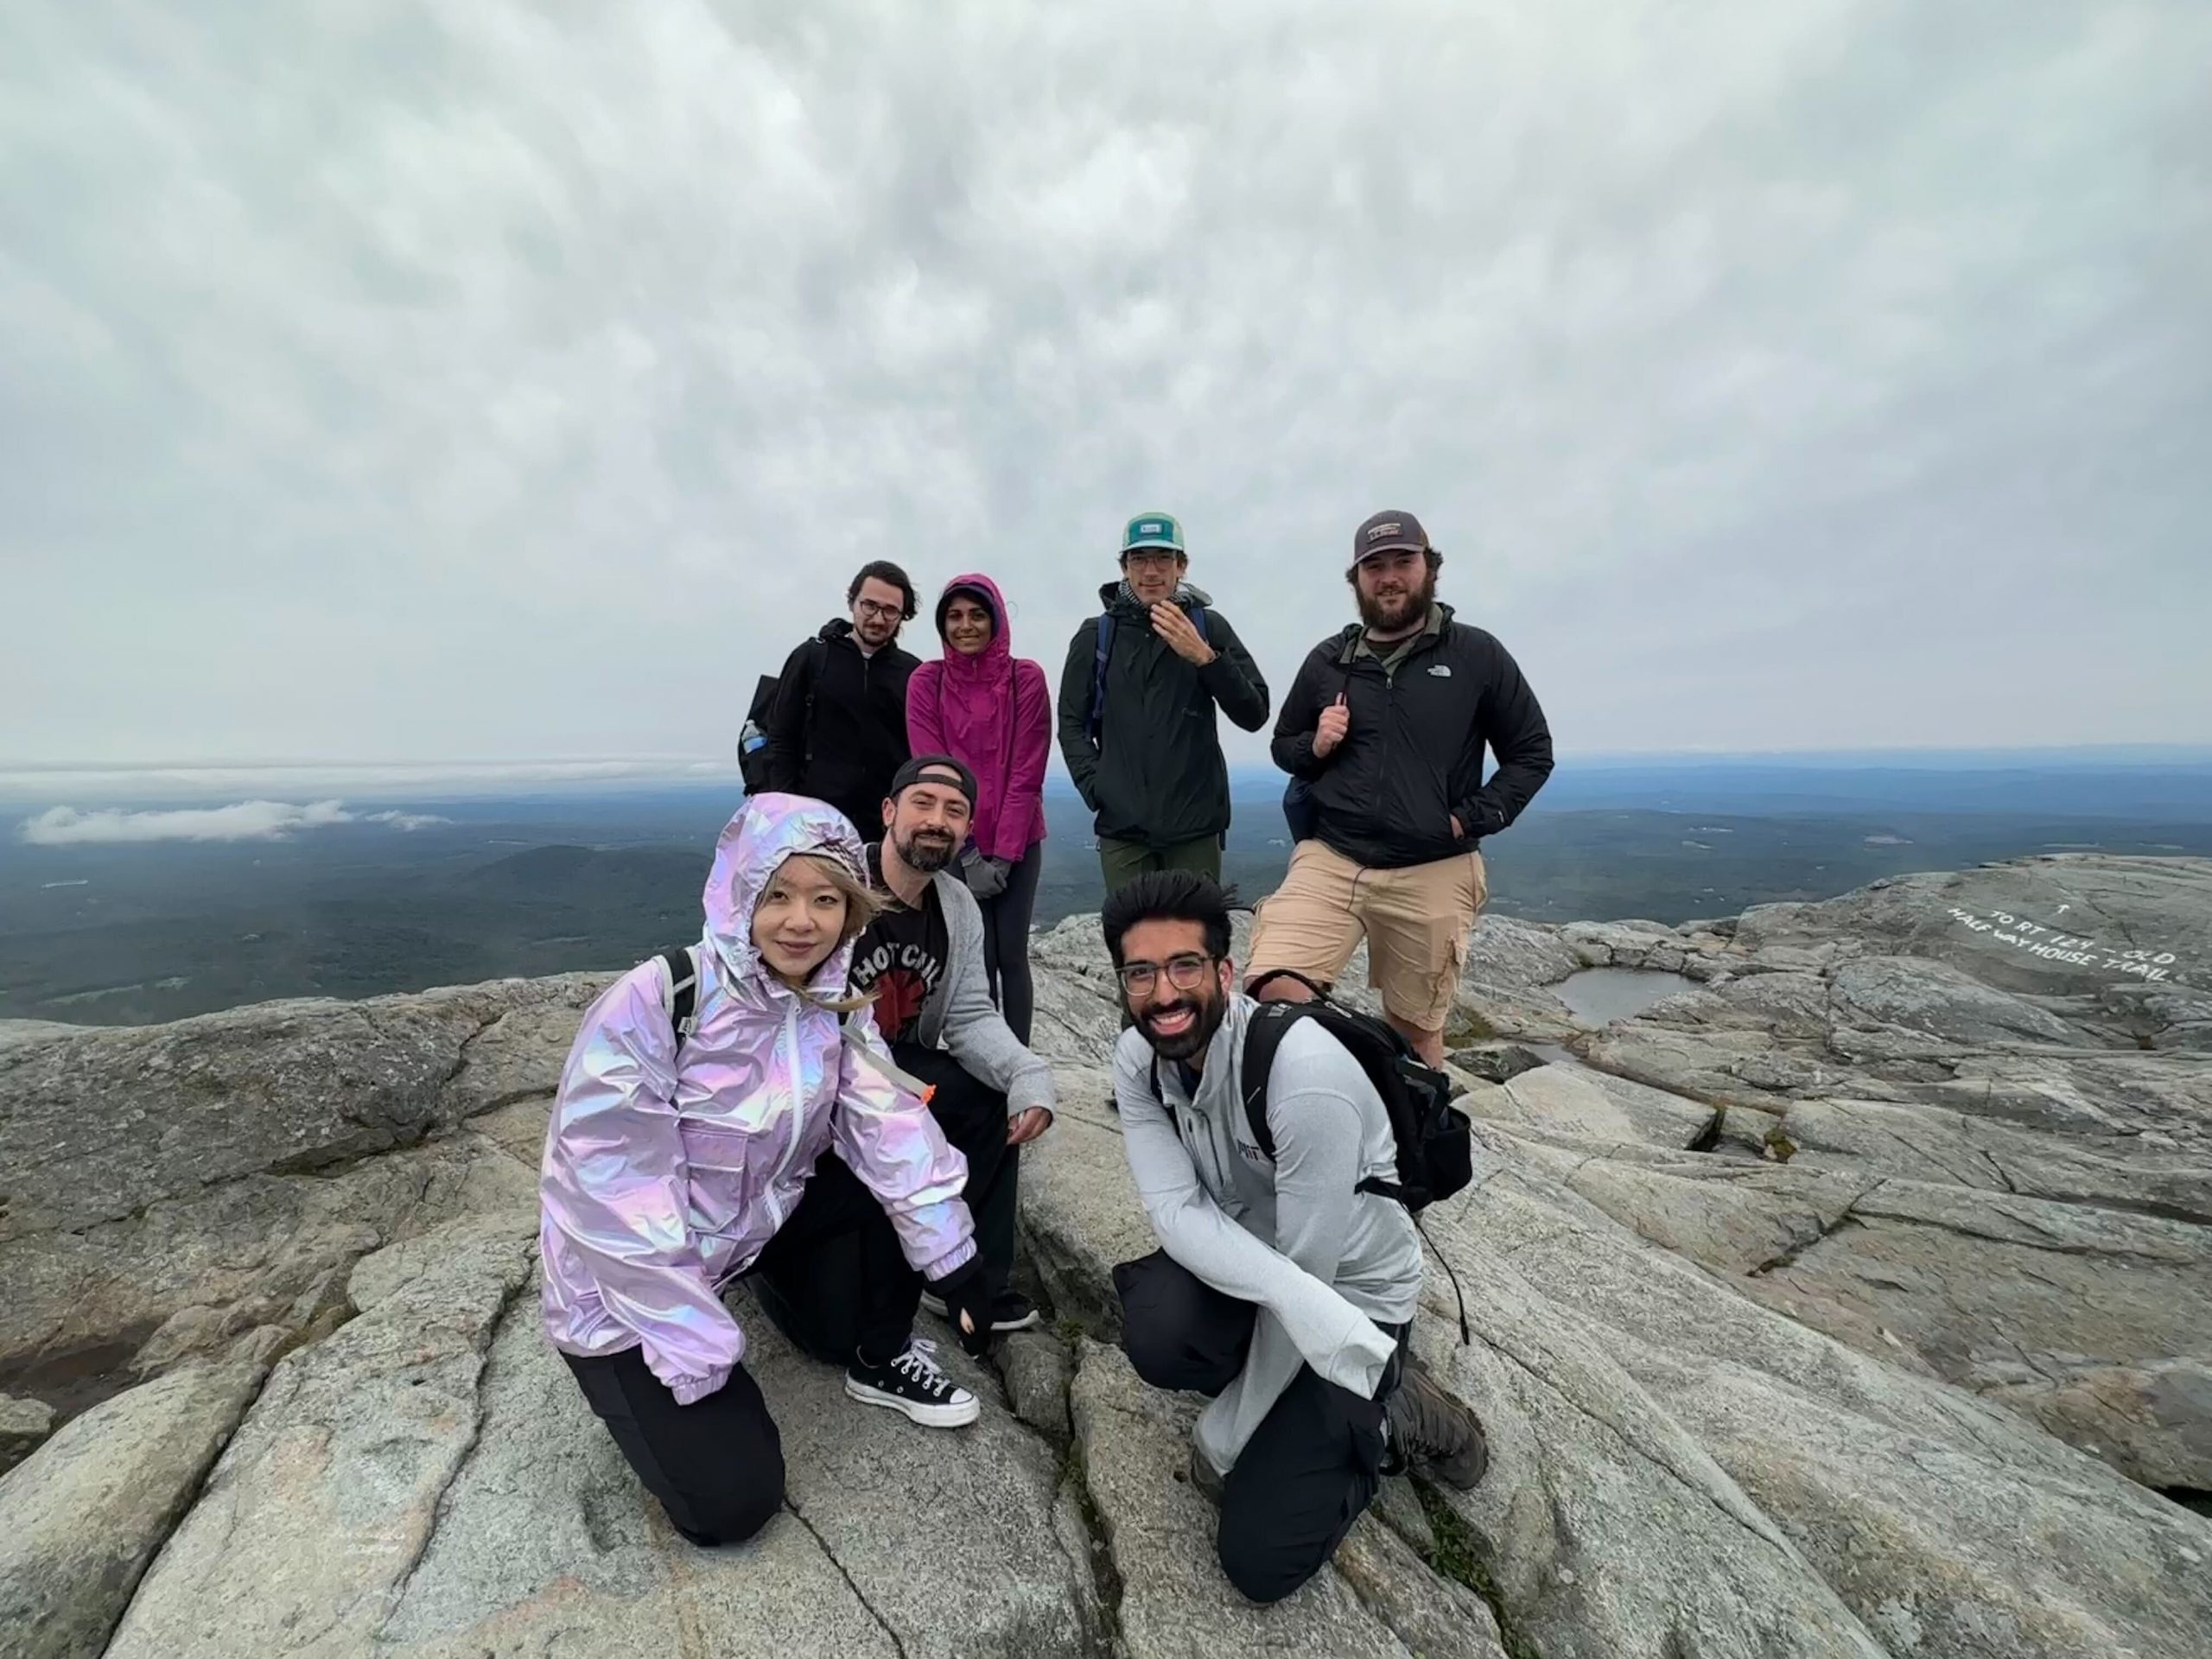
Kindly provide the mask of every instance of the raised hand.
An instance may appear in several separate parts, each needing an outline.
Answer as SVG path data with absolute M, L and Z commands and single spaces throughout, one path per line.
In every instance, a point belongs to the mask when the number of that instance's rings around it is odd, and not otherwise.
M 1346 696 L 1341 692 L 1335 702 L 1322 710 L 1313 741 L 1313 754 L 1318 759 L 1325 758 L 1338 747 L 1348 733 L 1351 715 Z
M 1204 667 L 1212 662 L 1217 655 L 1181 607 L 1168 601 L 1162 601 L 1151 607 L 1150 620 L 1154 632 L 1179 656 L 1197 667 Z

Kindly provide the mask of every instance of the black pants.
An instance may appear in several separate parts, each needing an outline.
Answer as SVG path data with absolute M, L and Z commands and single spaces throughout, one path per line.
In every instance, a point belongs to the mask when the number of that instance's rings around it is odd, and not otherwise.
M 1034 993 L 1029 952 L 1029 935 L 1044 857 L 1043 842 L 1033 842 L 1010 871 L 1007 887 L 1000 894 L 979 901 L 984 925 L 986 966 L 993 996 L 1013 1034 L 1026 1046 L 1030 1041 L 1033 1022 Z
M 922 1288 L 921 1276 L 906 1265 L 893 1240 L 888 1251 L 868 1249 L 866 1237 L 835 1238 L 809 1248 L 782 1249 L 788 1224 L 762 1255 L 756 1288 L 763 1305 L 791 1340 L 817 1357 L 839 1361 L 860 1344 L 871 1357 L 886 1358 L 874 1346 L 887 1325 L 879 1325 L 874 1338 L 857 1321 L 868 1305 L 896 1313 L 902 1346 Z M 1014 1256 L 1019 1148 L 1007 1146 L 1006 1096 L 976 1081 L 945 1052 L 904 1043 L 892 1046 L 895 1063 L 924 1082 L 936 1085 L 930 1108 L 947 1138 L 967 1159 L 969 1172 L 963 1194 L 974 1218 L 979 1258 L 994 1295 L 1006 1288 Z M 849 1183 L 870 1205 L 874 1202 L 833 1153 L 823 1155 L 808 1185 L 809 1196 L 825 1179 Z M 896 1294 L 887 1290 L 885 1280 L 895 1281 Z
M 773 1516 L 784 1496 L 785 1469 L 779 1433 L 755 1382 L 740 1364 L 722 1389 L 686 1407 L 650 1370 L 639 1349 L 600 1357 L 563 1356 L 595 1414 L 604 1422 L 631 1465 L 683 1536 L 705 1546 L 750 1538 Z M 838 1347 L 817 1355 L 842 1363 L 856 1353 L 880 1363 L 905 1351 L 920 1292 L 918 1279 L 906 1269 L 892 1224 L 877 1200 L 833 1154 L 820 1160 L 799 1203 L 761 1254 L 753 1269 L 763 1275 L 796 1263 L 832 1263 L 849 1276 L 841 1284 L 824 1283 L 837 1316 Z
M 1400 1349 L 1373 1401 L 1326 1382 L 1309 1367 L 1302 1368 L 1250 1438 L 1225 1480 L 1217 1547 L 1221 1567 L 1236 1590 L 1257 1603 L 1278 1602 L 1302 1586 L 1326 1562 L 1380 1488 L 1384 1404 L 1402 1373 L 1406 1332 L 1399 1331 Z M 1160 1251 L 1113 1270 L 1123 1311 L 1123 1347 L 1138 1375 L 1154 1387 L 1217 1395 L 1242 1372 L 1251 1341 L 1257 1308 L 1214 1290 Z

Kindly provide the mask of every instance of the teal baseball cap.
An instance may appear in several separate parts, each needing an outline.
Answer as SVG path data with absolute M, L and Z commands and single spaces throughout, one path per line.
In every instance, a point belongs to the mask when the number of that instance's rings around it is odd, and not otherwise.
M 1182 531 L 1179 520 L 1166 513 L 1145 513 L 1131 518 L 1126 525 L 1122 549 L 1122 557 L 1140 549 L 1166 549 L 1179 554 L 1185 551 Z

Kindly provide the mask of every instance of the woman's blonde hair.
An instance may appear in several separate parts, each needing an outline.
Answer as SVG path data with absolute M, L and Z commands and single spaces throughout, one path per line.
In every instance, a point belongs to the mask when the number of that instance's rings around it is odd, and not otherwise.
M 776 876 L 792 861 L 804 858 L 817 868 L 830 886 L 844 898 L 846 907 L 842 928 L 831 953 L 853 941 L 883 911 L 885 897 L 869 886 L 842 861 L 829 854 L 793 853 L 777 867 Z M 832 999 L 805 994 L 819 1005 L 840 1014 L 854 1012 L 869 1006 L 874 1000 L 872 994 Z M 775 886 L 775 875 L 762 891 L 763 896 Z

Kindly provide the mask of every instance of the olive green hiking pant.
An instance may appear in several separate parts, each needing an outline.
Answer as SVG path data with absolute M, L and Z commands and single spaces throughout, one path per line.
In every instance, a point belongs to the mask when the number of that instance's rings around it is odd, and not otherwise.
M 1109 893 L 1137 876 L 1148 872 L 1172 869 L 1197 871 L 1218 882 L 1221 873 L 1222 846 L 1220 836 L 1211 835 L 1160 849 L 1100 836 L 1096 845 L 1106 890 Z

